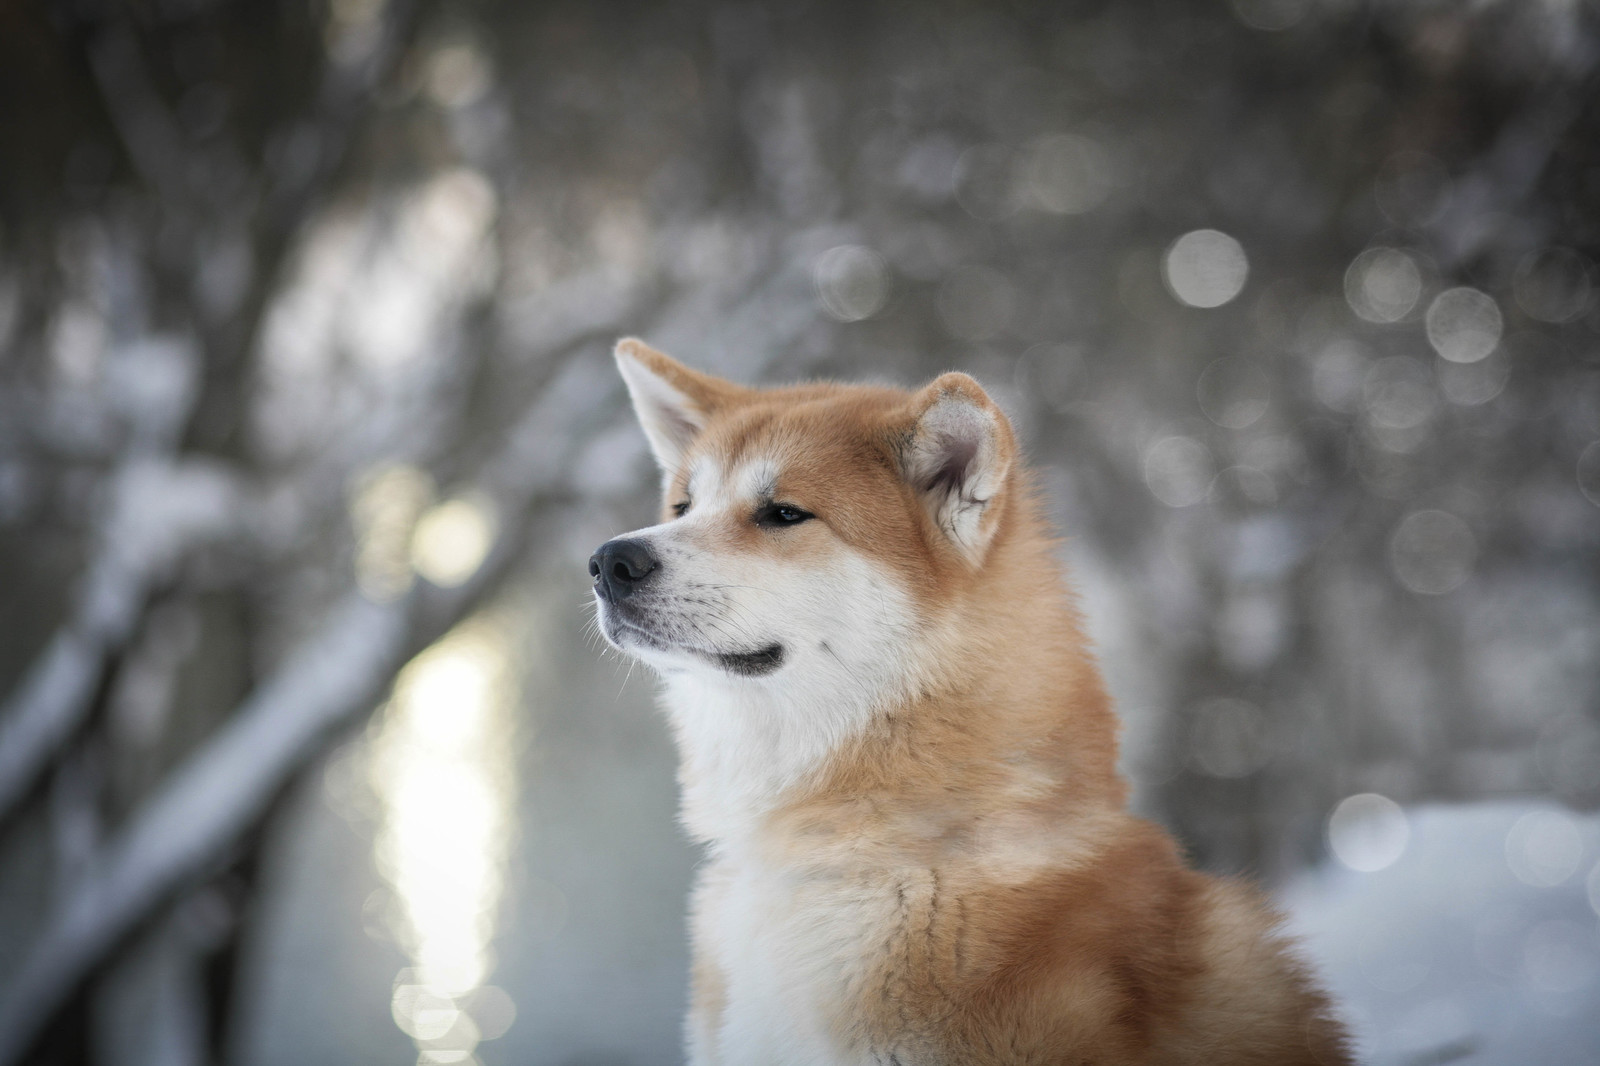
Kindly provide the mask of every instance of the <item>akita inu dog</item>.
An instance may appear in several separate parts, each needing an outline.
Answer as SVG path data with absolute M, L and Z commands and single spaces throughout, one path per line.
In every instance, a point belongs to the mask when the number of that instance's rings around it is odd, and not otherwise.
M 604 543 L 589 562 L 604 635 L 657 670 L 681 756 L 682 822 L 709 852 L 692 899 L 693 974 L 687 1041 L 691 1063 L 736 1066 L 1070 1064 L 1325 1066 L 1351 1061 L 1327 1000 L 1274 929 L 1278 918 L 1252 889 L 1186 869 L 1167 834 L 1126 812 L 1112 711 L 1006 417 L 972 377 L 949 372 L 918 391 L 821 383 L 755 390 L 699 373 L 630 338 L 617 345 L 616 359 L 664 478 L 662 522 Z

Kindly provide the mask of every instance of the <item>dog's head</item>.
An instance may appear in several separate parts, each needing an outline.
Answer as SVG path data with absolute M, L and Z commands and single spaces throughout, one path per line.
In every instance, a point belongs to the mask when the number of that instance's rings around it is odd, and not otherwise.
M 589 562 L 602 630 L 611 642 L 666 674 L 689 672 L 736 684 L 854 693 L 870 701 L 915 669 L 919 641 L 935 620 L 940 599 L 981 571 L 1002 524 L 1016 460 L 1015 438 L 1003 413 L 974 380 L 960 373 L 947 373 L 917 392 L 870 386 L 810 385 L 752 390 L 692 370 L 630 338 L 617 345 L 616 359 L 664 478 L 662 522 L 602 544 Z
M 995 793 L 1037 801 L 1059 787 L 1066 764 L 1075 783 L 1116 793 L 1114 724 L 1063 586 L 1051 538 L 1028 493 L 1012 428 L 1001 410 L 970 376 L 948 372 L 918 390 L 822 383 L 754 390 L 696 372 L 632 339 L 617 346 L 617 361 L 663 475 L 662 521 L 606 542 L 590 560 L 600 626 L 611 643 L 656 668 L 680 749 L 685 825 L 705 841 L 739 839 L 763 817 L 804 800 L 806 783 L 838 796 L 920 780 L 921 799 L 896 813 L 919 839 L 941 840 L 971 812 L 939 801 L 956 776 L 978 774 Z M 889 818 L 892 806 L 867 805 Z
M 735 832 L 728 821 L 762 809 L 823 764 L 879 712 L 937 692 L 960 658 L 973 656 L 972 621 L 992 615 L 998 598 L 988 583 L 1004 549 L 1020 493 L 1016 441 L 1006 417 L 975 381 L 963 374 L 947 373 L 918 391 L 819 383 L 757 391 L 694 371 L 633 339 L 617 345 L 618 364 L 663 475 L 662 521 L 606 542 L 590 559 L 600 627 L 614 645 L 653 666 L 666 684 L 666 704 L 684 753 L 685 818 L 691 830 L 709 839 Z

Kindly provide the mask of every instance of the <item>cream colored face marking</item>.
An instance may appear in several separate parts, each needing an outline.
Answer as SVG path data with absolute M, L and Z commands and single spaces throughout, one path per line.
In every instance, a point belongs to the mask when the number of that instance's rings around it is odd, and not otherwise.
M 720 467 L 711 457 L 703 455 L 695 458 L 690 464 L 686 485 L 686 492 L 689 499 L 696 502 L 703 500 L 708 510 L 716 510 L 717 501 L 715 497 L 716 491 L 722 482 Z
M 745 461 L 725 478 L 718 463 L 709 456 L 700 456 L 690 463 L 687 492 L 692 505 L 691 512 L 714 514 L 737 508 L 750 509 L 771 493 L 777 483 L 779 467 L 774 460 L 763 458 Z

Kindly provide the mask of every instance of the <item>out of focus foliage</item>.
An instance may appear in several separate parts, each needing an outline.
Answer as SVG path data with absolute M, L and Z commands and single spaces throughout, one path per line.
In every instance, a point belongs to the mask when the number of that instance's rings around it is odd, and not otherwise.
M 104 1058 L 82 1019 L 115 1016 L 121 951 L 136 935 L 174 938 L 195 1003 L 181 1039 L 223 1047 L 237 942 L 256 893 L 256 830 L 282 788 L 341 725 L 371 710 L 402 663 L 531 565 L 576 566 L 596 542 L 647 512 L 653 476 L 604 356 L 613 336 L 636 332 L 692 364 L 753 382 L 827 375 L 915 382 L 954 366 L 976 373 L 1013 413 L 1066 535 L 1127 721 L 1128 762 L 1141 798 L 1210 868 L 1279 873 L 1314 857 L 1332 804 L 1366 790 L 1406 801 L 1540 791 L 1592 809 L 1600 789 L 1600 12 L 1579 0 L 1251 0 L 1048 3 L 568 4 L 440 0 L 62 2 L 0 7 L 0 686 L 0 982 L 0 1061 Z M 197 804 L 219 813 L 202 827 L 172 813 Z

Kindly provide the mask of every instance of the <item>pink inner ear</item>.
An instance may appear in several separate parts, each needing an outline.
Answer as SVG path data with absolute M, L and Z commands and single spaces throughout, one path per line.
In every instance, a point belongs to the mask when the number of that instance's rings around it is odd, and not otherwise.
M 914 446 L 916 456 L 912 463 L 913 483 L 924 492 L 963 490 L 975 475 L 974 465 L 979 460 L 985 442 L 997 429 L 988 414 L 964 398 L 943 398 L 922 414 L 918 430 L 919 439 Z
M 971 465 L 979 450 L 979 444 L 975 438 L 946 435 L 940 435 L 938 439 L 938 462 L 931 471 L 926 474 L 918 487 L 923 491 L 932 491 L 936 490 L 953 491 L 959 490 L 965 482 Z
M 681 411 L 674 407 L 662 405 L 658 405 L 653 408 L 653 414 L 661 432 L 677 441 L 680 447 L 686 446 L 699 431 L 699 426 L 686 417 Z

